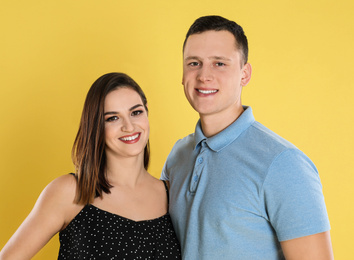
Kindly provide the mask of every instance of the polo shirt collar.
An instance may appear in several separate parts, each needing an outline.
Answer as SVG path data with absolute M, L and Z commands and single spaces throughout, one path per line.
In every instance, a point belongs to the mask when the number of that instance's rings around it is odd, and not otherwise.
M 252 108 L 247 106 L 243 106 L 244 111 L 237 120 L 225 129 L 216 135 L 209 138 L 205 137 L 201 128 L 200 118 L 198 121 L 195 130 L 195 148 L 201 145 L 202 142 L 205 141 L 209 148 L 216 152 L 218 152 L 227 146 L 231 143 L 236 139 L 237 139 L 240 134 L 250 126 L 252 125 L 255 120 L 253 115 Z

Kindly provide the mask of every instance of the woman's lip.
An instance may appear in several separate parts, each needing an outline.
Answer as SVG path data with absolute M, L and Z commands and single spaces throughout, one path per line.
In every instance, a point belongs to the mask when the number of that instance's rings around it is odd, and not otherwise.
M 127 135 L 119 138 L 119 140 L 125 143 L 128 143 L 129 144 L 138 142 L 140 139 L 141 133 L 135 133 L 131 135 Z

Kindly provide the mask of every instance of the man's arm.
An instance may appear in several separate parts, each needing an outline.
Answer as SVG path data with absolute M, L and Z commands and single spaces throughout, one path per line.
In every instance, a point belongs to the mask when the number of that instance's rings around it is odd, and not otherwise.
M 330 233 L 329 231 L 325 232 L 307 236 L 289 240 L 281 242 L 281 246 L 285 257 L 288 260 L 299 260 L 297 259 L 306 260 L 330 260 L 334 259 L 331 242 Z

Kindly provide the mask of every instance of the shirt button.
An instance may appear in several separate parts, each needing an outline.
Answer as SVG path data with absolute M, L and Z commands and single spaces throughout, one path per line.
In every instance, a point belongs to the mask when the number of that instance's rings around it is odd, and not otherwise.
M 198 158 L 198 162 L 200 165 L 203 161 L 203 158 L 199 157 L 201 158 Z
M 194 177 L 194 182 L 197 182 L 198 180 L 198 176 L 196 174 Z

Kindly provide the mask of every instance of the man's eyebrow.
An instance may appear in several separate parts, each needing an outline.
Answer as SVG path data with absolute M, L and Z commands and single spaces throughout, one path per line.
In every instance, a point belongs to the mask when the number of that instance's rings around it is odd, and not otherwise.
M 232 61 L 231 60 L 231 59 L 224 56 L 211 56 L 213 57 L 209 57 L 209 59 L 222 60 Z
M 105 112 L 104 115 L 104 116 L 109 115 L 115 114 L 119 114 L 119 112 L 113 111 L 107 111 L 109 112 Z M 144 106 L 142 104 L 138 104 L 133 106 L 128 110 L 131 111 L 139 107 L 140 107 Z
M 224 60 L 231 61 L 231 59 L 224 56 L 212 56 L 208 57 L 209 60 L 213 60 L 211 59 L 218 60 Z M 186 60 L 201 60 L 201 58 L 197 56 L 189 56 L 184 59 Z
M 200 60 L 200 57 L 196 56 L 188 56 L 184 59 L 187 60 Z

